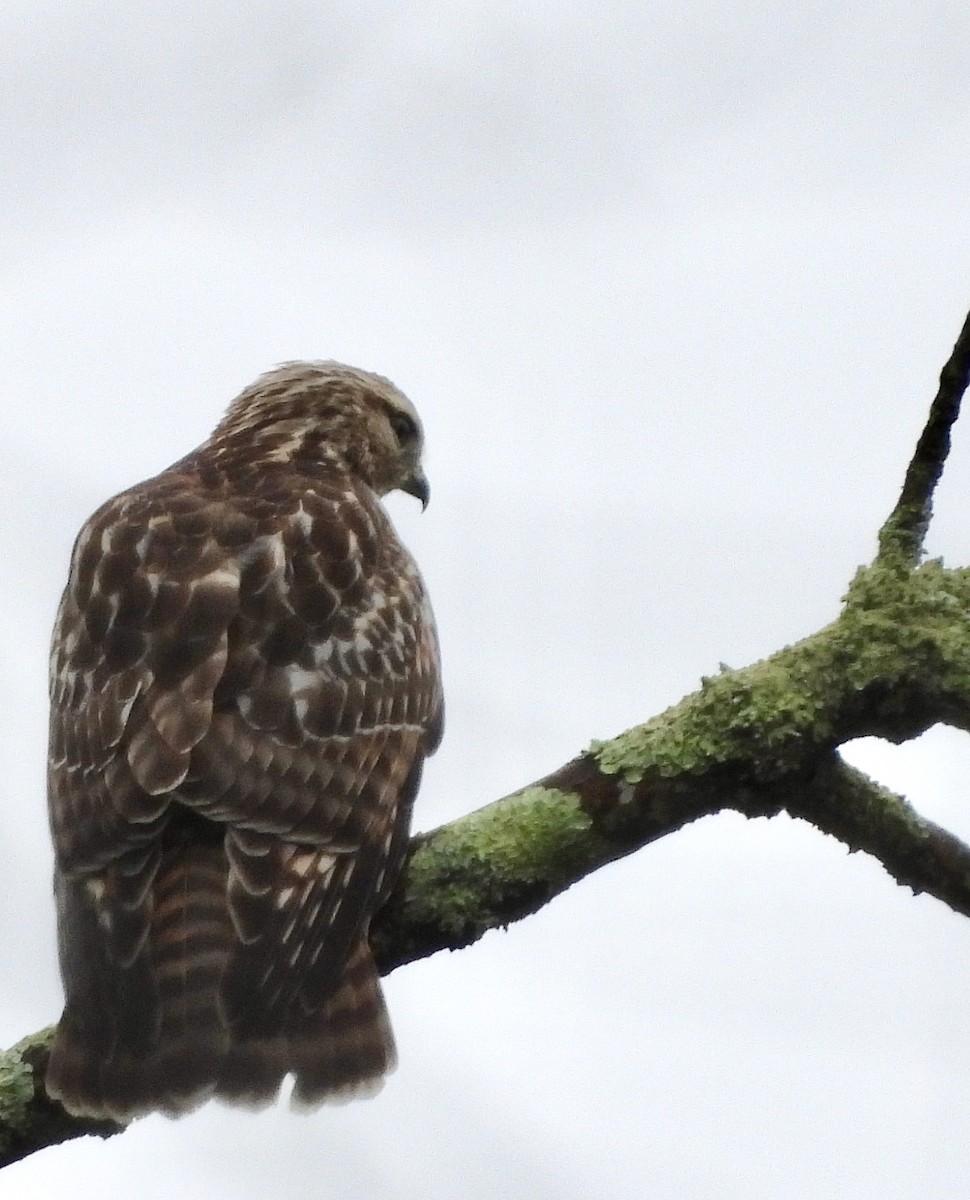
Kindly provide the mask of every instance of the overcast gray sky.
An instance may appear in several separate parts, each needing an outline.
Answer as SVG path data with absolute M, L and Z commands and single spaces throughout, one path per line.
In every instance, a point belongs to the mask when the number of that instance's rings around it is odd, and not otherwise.
M 0 353 L 2 702 L 1 1040 L 7 1045 L 59 1015 L 44 786 L 47 639 L 75 530 L 101 499 L 165 466 L 204 438 L 231 397 L 274 361 L 331 356 L 392 376 L 423 413 L 434 499 L 426 515 L 401 496 L 388 505 L 430 583 L 445 652 L 450 727 L 418 801 L 417 825 L 428 828 L 509 791 L 675 701 L 723 662 L 740 667 L 825 624 L 891 505 L 943 361 L 970 305 L 970 8 L 959 2 L 862 4 L 473 2 L 126 3 L 8 0 L 0 13 Z M 73 1142 L 1 1172 L 0 1196 L 195 1198 L 584 1200 L 965 1199 L 970 1158 L 970 926 L 935 901 L 899 890 L 875 863 L 786 818 L 748 823 L 728 814 L 699 824 L 582 883 L 537 916 L 468 950 L 404 968 L 386 982 L 402 1063 L 378 1100 L 298 1118 L 281 1109 L 255 1117 L 212 1106 L 177 1124 L 153 1116 L 110 1143 Z M 936 730 L 909 747 L 858 746 L 854 758 L 938 820 L 969 836 L 966 739 Z M 970 430 L 961 429 L 940 495 L 929 548 L 952 564 L 970 562 Z

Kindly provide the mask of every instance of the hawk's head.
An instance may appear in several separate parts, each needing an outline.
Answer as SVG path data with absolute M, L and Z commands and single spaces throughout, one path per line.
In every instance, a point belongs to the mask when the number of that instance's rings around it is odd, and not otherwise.
M 423 431 L 419 417 L 409 399 L 383 376 L 332 361 L 287 362 L 262 375 L 233 401 L 210 439 L 215 452 L 226 459 L 242 452 L 267 462 L 305 464 L 329 462 L 358 476 L 381 496 L 397 488 L 417 497 L 426 506 L 430 489 L 421 465 Z

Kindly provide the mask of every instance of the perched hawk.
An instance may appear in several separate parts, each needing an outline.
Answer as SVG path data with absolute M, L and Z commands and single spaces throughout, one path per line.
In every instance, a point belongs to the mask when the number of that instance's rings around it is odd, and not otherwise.
M 177 1116 L 211 1097 L 254 1105 L 272 1101 L 287 1073 L 294 1076 L 293 1101 L 304 1106 L 373 1089 L 395 1061 L 394 1045 L 368 939 L 368 925 L 400 870 L 423 762 L 440 741 L 443 714 L 436 633 L 421 577 L 377 497 L 399 488 L 427 502 L 420 420 L 407 398 L 381 376 L 331 362 L 288 363 L 262 376 L 235 400 L 209 440 L 166 471 L 112 499 L 92 516 L 78 537 L 52 640 L 49 787 L 60 957 L 67 1002 L 50 1058 L 46 1089 L 71 1112 L 126 1120 L 153 1109 Z

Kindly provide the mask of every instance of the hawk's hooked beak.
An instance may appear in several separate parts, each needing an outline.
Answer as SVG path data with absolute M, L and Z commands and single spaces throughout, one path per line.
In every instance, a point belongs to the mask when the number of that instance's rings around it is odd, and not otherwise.
M 419 466 L 401 485 L 401 490 L 415 497 L 421 501 L 423 511 L 427 508 L 430 495 L 430 484 Z

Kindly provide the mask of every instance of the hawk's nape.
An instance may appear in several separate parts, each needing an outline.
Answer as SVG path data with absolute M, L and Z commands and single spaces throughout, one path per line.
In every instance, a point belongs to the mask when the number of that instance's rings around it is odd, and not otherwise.
M 274 1100 L 286 1075 L 294 1077 L 293 1102 L 302 1107 L 372 1091 L 395 1062 L 394 1043 L 367 938 L 370 919 L 388 894 L 402 863 L 423 762 L 440 740 L 443 712 L 436 633 L 421 577 L 378 500 L 396 487 L 426 499 L 420 422 L 408 400 L 384 378 L 333 363 L 292 363 L 267 373 L 236 399 L 208 442 L 166 471 L 114 498 L 94 514 L 79 534 L 52 644 L 49 790 L 61 967 L 67 1000 L 48 1068 L 47 1090 L 71 1112 L 123 1121 L 153 1109 L 177 1116 L 212 1097 L 256 1106 Z

